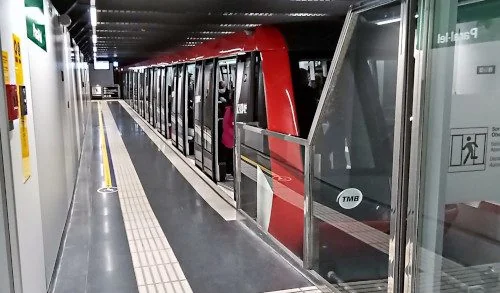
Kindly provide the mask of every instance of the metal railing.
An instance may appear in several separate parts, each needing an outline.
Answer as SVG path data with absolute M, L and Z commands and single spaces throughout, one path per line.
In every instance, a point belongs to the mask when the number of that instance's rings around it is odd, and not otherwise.
M 313 178 L 314 154 L 314 149 L 307 140 L 294 136 L 276 132 L 248 125 L 244 123 L 238 122 L 235 128 L 235 137 L 236 141 L 235 146 L 235 193 L 238 210 L 241 210 L 241 193 L 242 171 L 242 145 L 246 145 L 242 138 L 246 133 L 258 135 L 264 139 L 267 137 L 281 141 L 291 143 L 298 146 L 297 147 L 304 152 L 298 152 L 303 155 L 303 181 L 304 187 L 303 194 L 303 207 L 304 215 L 302 264 L 305 269 L 311 270 L 317 261 L 317 249 L 313 249 L 316 242 L 316 237 L 313 212 L 312 183 Z M 272 159 L 271 153 L 269 156 Z

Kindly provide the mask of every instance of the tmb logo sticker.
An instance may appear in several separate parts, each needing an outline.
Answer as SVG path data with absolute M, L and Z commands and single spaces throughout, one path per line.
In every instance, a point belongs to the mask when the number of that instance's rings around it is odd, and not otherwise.
M 347 209 L 352 209 L 356 207 L 361 203 L 363 199 L 363 195 L 361 191 L 355 188 L 344 189 L 339 195 L 338 194 L 337 201 L 342 208 Z

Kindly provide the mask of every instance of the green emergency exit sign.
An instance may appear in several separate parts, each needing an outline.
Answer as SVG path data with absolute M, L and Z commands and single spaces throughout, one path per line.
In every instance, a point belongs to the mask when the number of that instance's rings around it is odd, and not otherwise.
M 26 21 L 27 31 L 27 37 L 37 45 L 41 48 L 46 51 L 46 38 L 45 23 L 46 19 L 44 13 L 44 5 L 43 0 L 25 0 Z

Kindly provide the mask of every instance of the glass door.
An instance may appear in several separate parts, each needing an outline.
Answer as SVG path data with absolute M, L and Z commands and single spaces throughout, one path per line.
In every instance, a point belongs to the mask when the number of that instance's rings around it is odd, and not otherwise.
M 160 88 L 159 83 L 160 69 L 155 67 L 154 72 L 155 72 L 154 79 L 154 90 L 155 100 L 154 115 L 155 113 L 154 122 L 154 126 L 157 131 L 160 132 L 160 115 L 161 105 Z
M 177 95 L 177 84 L 178 70 L 178 66 L 173 66 L 172 69 L 172 79 L 171 86 L 172 90 L 171 101 L 171 137 L 173 145 L 177 147 L 178 139 L 177 114 L 178 116 L 177 109 L 178 111 L 177 102 L 178 104 Z
M 203 63 L 199 61 L 196 65 L 196 81 L 194 103 L 194 147 L 195 163 L 198 168 L 203 169 L 203 130 L 203 99 L 202 97 L 204 92 L 203 87 L 204 80 L 203 77 Z
M 236 59 L 226 59 L 224 60 L 218 60 L 216 71 L 216 83 L 217 87 L 216 96 L 216 107 L 214 107 L 214 114 L 215 120 L 214 129 L 215 133 L 214 140 L 215 151 L 214 153 L 216 182 L 227 182 L 227 187 L 233 189 L 233 158 L 234 136 L 234 102 L 236 78 Z
M 189 64 L 186 68 L 185 87 L 184 120 L 184 129 L 186 146 L 186 150 L 185 154 L 188 156 L 194 155 L 194 101 L 195 79 L 195 64 Z
M 434 1 L 422 0 L 420 25 L 417 52 L 418 80 L 427 81 L 415 85 L 418 90 L 414 108 L 418 110 L 413 128 L 417 138 L 412 147 L 413 160 L 411 170 L 411 198 L 408 214 L 413 215 L 408 230 L 408 254 L 413 257 L 407 261 L 406 287 L 408 292 L 500 292 L 500 76 L 498 71 L 500 46 L 500 1 L 488 0 L 479 1 L 445 0 Z
M 155 68 L 155 83 L 154 88 L 156 105 L 155 106 L 155 127 L 161 134 L 161 110 L 162 104 L 160 84 L 160 79 L 161 69 L 159 68 Z
M 168 115 L 167 113 L 168 109 L 167 102 L 166 81 L 166 71 L 165 67 L 160 69 L 159 85 L 160 97 L 161 101 L 160 120 L 160 131 L 163 136 L 167 137 L 167 123 L 166 123 Z
M 214 156 L 215 149 L 214 146 L 214 140 L 215 132 L 214 128 L 215 120 L 215 112 L 214 108 L 215 106 L 214 91 L 215 87 L 214 68 L 215 68 L 213 60 L 206 60 L 204 64 L 203 85 L 203 157 L 203 171 L 213 179 L 215 179 Z
M 172 123 L 173 101 L 173 96 L 172 98 L 173 90 L 173 67 L 167 67 L 166 69 L 166 73 L 165 80 L 166 84 L 165 88 L 166 92 L 166 101 L 167 99 L 166 110 L 167 108 L 166 115 L 167 119 L 166 120 L 167 134 L 167 138 L 172 138 Z
M 186 142 L 185 137 L 185 106 L 186 102 L 185 97 L 185 86 L 184 88 L 185 83 L 184 79 L 185 77 L 186 65 L 184 64 L 178 66 L 177 83 L 176 97 L 177 101 L 176 105 L 177 111 L 176 109 L 177 115 L 177 138 L 178 142 L 177 147 L 184 155 L 185 153 L 186 148 L 185 143 Z
M 148 89 L 148 121 L 150 125 L 154 126 L 154 106 L 155 102 L 154 89 L 154 68 L 149 68 Z
M 403 8 L 400 1 L 378 1 L 362 6 L 355 6 L 348 15 L 332 64 L 327 83 L 324 89 L 309 137 L 312 147 L 312 160 L 309 164 L 311 198 L 306 200 L 306 227 L 304 249 L 304 262 L 306 267 L 314 269 L 337 289 L 349 292 L 394 292 L 394 278 L 391 274 L 397 264 L 393 261 L 395 253 L 394 242 L 401 234 L 396 228 L 397 211 L 401 202 L 397 200 L 400 178 L 400 138 L 402 134 L 399 118 L 401 114 L 402 101 L 401 90 L 405 86 L 400 77 L 402 71 L 402 27 L 401 20 Z M 307 222 L 313 223 L 312 229 Z

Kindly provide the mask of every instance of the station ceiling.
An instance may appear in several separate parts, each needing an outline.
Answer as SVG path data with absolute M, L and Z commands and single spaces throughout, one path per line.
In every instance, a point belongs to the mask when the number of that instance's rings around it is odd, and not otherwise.
M 97 58 L 118 62 L 124 65 L 147 59 L 159 54 L 168 52 L 183 47 L 193 46 L 201 42 L 226 34 L 251 28 L 258 25 L 278 23 L 326 20 L 338 20 L 344 17 L 350 5 L 357 1 L 351 0 L 96 0 L 97 16 L 96 34 L 97 38 Z M 88 61 L 92 59 L 93 52 L 92 29 L 90 22 L 90 0 L 52 0 L 56 8 L 61 14 L 68 14 L 72 20 L 69 31 L 82 50 Z

